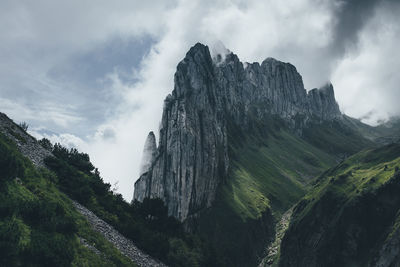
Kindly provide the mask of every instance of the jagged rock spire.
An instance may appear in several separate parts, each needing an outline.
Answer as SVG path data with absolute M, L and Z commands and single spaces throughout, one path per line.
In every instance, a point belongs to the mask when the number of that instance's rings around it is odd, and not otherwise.
M 152 130 L 148 135 L 145 143 L 142 155 L 142 159 L 140 167 L 140 175 L 142 175 L 150 170 L 151 166 L 151 165 L 154 161 L 157 152 L 156 139 L 154 134 Z

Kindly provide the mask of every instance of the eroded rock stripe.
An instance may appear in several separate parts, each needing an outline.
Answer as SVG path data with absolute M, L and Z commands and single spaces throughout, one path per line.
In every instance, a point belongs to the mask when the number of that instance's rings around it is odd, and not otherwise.
M 140 266 L 143 267 L 162 267 L 166 266 L 166 265 L 154 259 L 137 248 L 132 241 L 128 239 L 123 236 L 116 230 L 111 226 L 101 219 L 97 217 L 94 213 L 89 210 L 75 201 L 72 202 L 76 208 L 89 222 L 93 228 L 95 230 L 100 233 L 109 241 L 124 255 Z

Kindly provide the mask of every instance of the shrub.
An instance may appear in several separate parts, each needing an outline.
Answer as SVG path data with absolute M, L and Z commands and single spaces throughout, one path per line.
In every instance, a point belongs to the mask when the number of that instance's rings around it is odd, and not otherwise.
M 50 152 L 53 148 L 53 146 L 49 139 L 45 138 L 42 138 L 42 139 L 38 141 L 41 146 L 47 150 L 50 150 Z
M 0 183 L 6 179 L 12 179 L 18 176 L 22 176 L 24 172 L 23 169 L 23 162 L 17 157 L 16 152 L 11 150 L 8 145 L 0 140 Z
M 26 132 L 28 129 L 29 125 L 25 122 L 21 122 L 20 124 L 19 122 L 19 127 Z

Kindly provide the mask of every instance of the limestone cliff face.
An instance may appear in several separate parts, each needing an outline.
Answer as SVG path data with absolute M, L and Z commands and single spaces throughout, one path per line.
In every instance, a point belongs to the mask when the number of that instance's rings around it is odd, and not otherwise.
M 293 65 L 268 58 L 261 63 L 242 63 L 235 54 L 230 53 L 223 57 L 212 58 L 207 45 L 197 44 L 189 50 L 177 67 L 174 90 L 165 100 L 161 126 L 159 144 L 149 170 L 141 175 L 140 179 L 135 184 L 134 199 L 141 201 L 146 197 L 161 198 L 167 204 L 169 213 L 182 221 L 201 210 L 212 205 L 219 184 L 228 178 L 229 163 L 227 127 L 228 123 L 247 130 L 252 121 L 265 119 L 272 114 L 280 116 L 293 128 L 297 127 L 294 118 L 301 117 L 301 124 L 305 124 L 309 120 L 330 120 L 342 116 L 335 100 L 332 85 L 328 85 L 321 89 L 313 89 L 307 94 L 300 75 Z

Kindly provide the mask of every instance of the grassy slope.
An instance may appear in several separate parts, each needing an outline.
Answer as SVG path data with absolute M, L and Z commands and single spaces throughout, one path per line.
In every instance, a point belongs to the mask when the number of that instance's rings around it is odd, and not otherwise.
M 304 138 L 307 142 L 332 155 L 335 155 L 344 158 L 354 154 L 365 148 L 370 148 L 375 146 L 375 143 L 365 137 L 360 131 L 358 127 L 362 126 L 369 129 L 367 125 L 360 123 L 356 125 L 348 124 L 348 117 L 344 117 L 342 121 L 336 120 L 319 124 L 311 124 L 303 131 Z
M 12 266 L 16 265 L 35 266 L 51 265 L 56 266 L 135 266 L 132 262 L 123 255 L 100 235 L 92 230 L 86 220 L 77 212 L 68 198 L 58 190 L 54 183 L 57 178 L 45 169 L 37 170 L 31 162 L 20 154 L 13 143 L 0 133 L 0 163 L 1 167 L 0 182 L 0 229 L 1 265 Z M 101 252 L 102 256 L 97 255 L 81 244 L 78 237 L 84 238 Z M 20 178 L 20 182 L 15 179 L 16 175 Z
M 282 129 L 267 138 L 262 142 L 256 138 L 247 138 L 246 142 L 239 147 L 232 148 L 234 156 L 232 174 L 227 184 L 224 188 L 224 196 L 226 201 L 232 209 L 244 219 L 248 218 L 255 219 L 259 217 L 267 208 L 271 208 L 273 213 L 281 214 L 303 196 L 306 190 L 306 183 L 313 177 L 334 164 L 335 162 L 334 158 L 326 153 L 308 144 L 300 138 Z
M 281 215 L 304 195 L 308 186 L 307 183 L 315 176 L 336 163 L 335 157 L 311 145 L 301 138 L 292 133 L 278 120 L 272 119 L 267 126 L 256 125 L 262 131 L 254 130 L 251 135 L 239 131 L 237 127 L 232 127 L 229 133 L 230 155 L 230 174 L 226 181 L 219 189 L 216 200 L 211 209 L 201 216 L 200 229 L 204 236 L 211 239 L 222 255 L 222 261 L 231 266 L 251 266 L 257 263 L 265 250 L 265 246 L 274 234 L 274 221 L 278 220 Z
M 301 213 L 297 213 L 295 221 L 301 220 L 308 212 L 313 205 L 320 200 L 323 195 L 328 192 L 333 194 L 342 199 L 349 201 L 367 192 L 375 190 L 387 182 L 393 176 L 395 167 L 400 167 L 400 145 L 393 144 L 376 149 L 371 149 L 362 151 L 350 157 L 345 161 L 322 174 L 314 183 L 314 188 L 304 197 L 304 201 L 308 202 L 307 206 Z
M 395 222 L 400 206 L 400 200 L 398 196 L 399 180 L 394 174 L 396 168 L 400 168 L 400 145 L 393 144 L 382 148 L 366 150 L 354 155 L 334 168 L 327 171 L 316 180 L 313 188 L 295 208 L 290 227 L 281 246 L 281 256 L 280 265 L 289 267 L 295 263 L 312 266 L 320 265 L 329 266 L 333 264 L 359 266 L 364 266 L 371 261 L 377 250 L 387 235 L 396 230 L 398 226 Z

